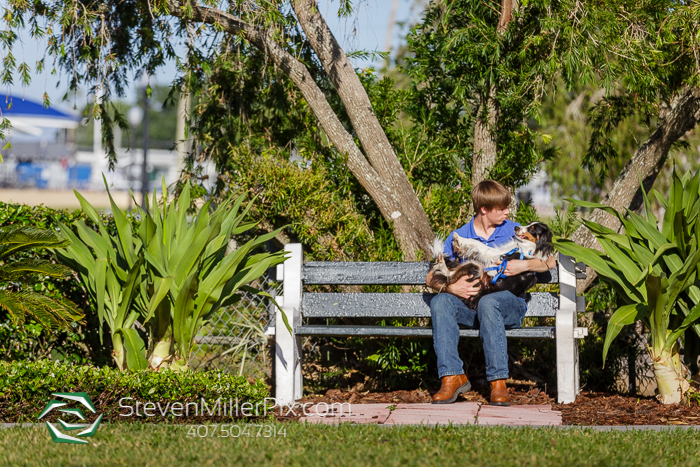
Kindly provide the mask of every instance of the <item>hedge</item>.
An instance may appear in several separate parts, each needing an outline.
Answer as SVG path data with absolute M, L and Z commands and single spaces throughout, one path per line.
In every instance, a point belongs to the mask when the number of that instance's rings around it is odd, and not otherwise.
M 172 422 L 217 421 L 262 418 L 271 413 L 268 387 L 261 381 L 253 381 L 241 376 L 236 376 L 219 371 L 177 373 L 169 370 L 161 371 L 120 372 L 112 368 L 81 365 L 40 360 L 35 362 L 0 362 L 0 422 L 37 422 L 38 417 L 49 401 L 57 398 L 51 393 L 62 392 L 84 392 L 89 395 L 96 409 L 96 415 L 84 410 L 87 419 L 93 419 L 100 413 L 105 421 L 122 422 L 144 421 L 149 422 Z M 148 402 L 165 407 L 169 404 L 194 402 L 201 406 L 203 400 L 209 413 L 200 413 L 177 417 L 169 412 L 164 416 L 156 411 L 156 416 L 136 416 L 132 408 L 132 416 L 123 416 L 130 412 L 125 408 L 120 408 L 120 399 L 133 398 L 122 401 L 123 405 L 134 407 L 137 401 L 142 405 Z M 223 403 L 236 402 L 239 408 L 245 403 L 258 408 L 257 416 L 248 409 L 249 417 L 244 417 L 242 412 L 223 415 Z M 40 421 L 54 421 L 59 416 L 50 414 Z M 219 399 L 221 408 L 217 413 L 213 408 Z

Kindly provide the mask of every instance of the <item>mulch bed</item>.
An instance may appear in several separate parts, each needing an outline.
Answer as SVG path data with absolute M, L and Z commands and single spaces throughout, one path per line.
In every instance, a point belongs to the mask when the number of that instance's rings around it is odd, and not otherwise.
M 509 388 L 513 405 L 550 405 L 556 410 L 561 411 L 563 423 L 569 425 L 700 425 L 700 408 L 696 402 L 686 405 L 662 405 L 655 398 L 645 397 L 634 397 L 611 393 L 589 392 L 582 392 L 574 404 L 557 404 L 555 399 L 538 387 L 517 386 Z M 431 403 L 431 394 L 437 391 L 436 387 L 433 391 L 422 390 L 383 392 L 362 392 L 331 389 L 323 395 L 314 395 L 303 398 L 300 402 L 320 403 L 347 402 L 355 404 L 384 403 L 388 404 L 405 403 Z M 480 391 L 471 391 L 460 396 L 460 400 L 488 403 L 488 392 Z
M 570 425 L 700 425 L 700 408 L 696 401 L 689 405 L 662 405 L 654 398 L 631 397 L 617 394 L 605 393 L 584 392 L 578 397 L 576 402 L 572 404 L 553 404 L 553 408 L 562 412 L 562 418 L 565 424 Z

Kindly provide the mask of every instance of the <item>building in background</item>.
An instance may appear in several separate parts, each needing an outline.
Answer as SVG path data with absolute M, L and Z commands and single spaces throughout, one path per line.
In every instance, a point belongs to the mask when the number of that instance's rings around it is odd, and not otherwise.
M 68 186 L 71 175 L 71 165 L 75 165 L 76 146 L 74 142 L 75 131 L 79 124 L 79 117 L 50 108 L 44 108 L 41 103 L 14 97 L 8 95 L 0 107 L 3 117 L 8 119 L 12 127 L 9 132 L 10 148 L 1 150 L 4 162 L 0 167 L 0 188 L 46 189 L 64 188 Z M 77 177 L 78 173 L 74 168 L 72 176 Z
M 526 203 L 530 200 L 537 211 L 541 220 L 551 219 L 555 216 L 554 205 L 552 201 L 552 196 L 550 188 L 550 183 L 546 172 L 541 165 L 539 169 L 531 179 L 528 184 L 516 190 L 516 196 L 518 200 Z
M 94 127 L 93 146 L 81 147 L 75 143 L 75 134 L 80 125 L 89 123 L 78 115 L 43 107 L 40 102 L 9 96 L 0 105 L 1 116 L 7 118 L 12 126 L 9 133 L 10 148 L 1 150 L 4 161 L 0 166 L 0 201 L 28 204 L 42 204 L 58 208 L 78 208 L 79 203 L 71 190 L 76 189 L 97 207 L 109 208 L 109 203 L 103 179 L 103 174 L 117 202 L 123 209 L 134 205 L 128 190 L 133 191 L 139 203 L 142 181 L 143 147 L 117 148 L 117 163 L 114 171 L 109 171 L 107 157 L 101 142 L 99 121 Z M 182 165 L 184 144 L 180 144 L 176 150 L 150 148 L 148 152 L 147 169 L 150 189 L 160 191 L 162 178 L 169 186 L 177 181 Z M 212 181 L 216 176 L 215 170 L 206 170 Z M 117 137 L 114 144 L 121 147 L 121 137 Z M 171 147 L 175 148 L 176 135 L 173 134 Z

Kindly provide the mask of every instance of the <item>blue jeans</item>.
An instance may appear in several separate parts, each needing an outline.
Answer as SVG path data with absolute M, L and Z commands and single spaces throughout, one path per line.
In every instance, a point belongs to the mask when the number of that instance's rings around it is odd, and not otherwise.
M 440 293 L 433 298 L 430 303 L 433 331 L 434 347 L 437 357 L 439 378 L 451 375 L 459 375 L 464 373 L 463 363 L 458 354 L 459 330 L 460 325 L 479 330 L 485 356 L 487 381 L 508 379 L 508 360 L 505 330 L 521 327 L 527 308 L 525 301 L 508 291 L 500 291 L 485 296 L 479 301 L 478 311 L 471 310 L 457 297 L 448 293 Z

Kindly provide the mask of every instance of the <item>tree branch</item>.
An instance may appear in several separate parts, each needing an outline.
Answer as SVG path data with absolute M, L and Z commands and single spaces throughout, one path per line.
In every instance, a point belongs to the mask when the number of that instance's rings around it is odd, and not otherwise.
M 297 86 L 311 108 L 328 138 L 338 151 L 348 155 L 348 167 L 375 202 L 383 216 L 394 228 L 398 242 L 404 254 L 404 259 L 410 261 L 416 259 L 416 251 L 424 249 L 425 242 L 411 223 L 409 216 L 403 215 L 401 204 L 382 178 L 369 163 L 355 143 L 352 137 L 345 129 L 305 65 L 290 54 L 279 44 L 271 38 L 268 32 L 245 21 L 227 12 L 197 5 L 190 5 L 192 15 L 187 20 L 220 26 L 230 33 L 243 36 L 257 48 L 266 52 L 274 62 Z M 175 0 L 166 0 L 171 14 L 176 17 L 185 18 L 182 4 Z
M 643 199 L 639 184 L 640 175 L 645 190 L 649 191 L 667 159 L 671 145 L 696 126 L 700 117 L 700 88 L 687 87 L 673 101 L 669 109 L 664 111 L 665 117 L 658 127 L 637 151 L 616 179 L 610 191 L 601 203 L 622 212 L 626 209 L 635 210 L 641 206 Z M 580 245 L 602 251 L 602 247 L 589 229 L 582 225 L 572 235 L 570 239 Z M 622 230 L 622 224 L 616 217 L 601 210 L 595 210 L 587 219 L 617 231 Z M 585 291 L 596 277 L 596 272 L 587 267 L 587 279 L 580 281 L 577 288 L 579 293 Z
M 346 109 L 364 151 L 371 164 L 396 196 L 402 207 L 402 212 L 409 217 L 411 223 L 418 232 L 423 242 L 423 250 L 428 251 L 434 236 L 429 220 L 375 113 L 369 98 L 352 65 L 320 13 L 316 0 L 292 0 L 292 6 L 309 42 L 321 61 Z
M 498 31 L 502 33 L 506 29 L 508 24 L 512 18 L 512 0 L 501 0 L 501 13 L 498 26 Z

